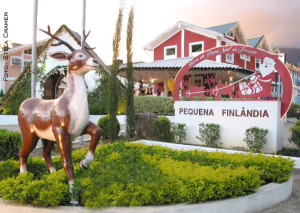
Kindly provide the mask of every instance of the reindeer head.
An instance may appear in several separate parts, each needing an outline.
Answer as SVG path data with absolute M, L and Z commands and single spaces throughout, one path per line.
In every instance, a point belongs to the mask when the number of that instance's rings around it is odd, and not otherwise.
M 83 75 L 89 71 L 91 70 L 95 70 L 98 66 L 98 64 L 97 60 L 90 56 L 84 49 L 85 41 L 88 36 L 90 32 L 89 32 L 86 36 L 84 32 L 84 37 L 83 42 L 81 45 L 81 49 L 75 50 L 70 44 L 56 36 L 50 33 L 50 26 L 48 26 L 48 32 L 40 29 L 40 30 L 58 41 L 58 43 L 54 44 L 51 45 L 54 46 L 58 46 L 62 44 L 69 48 L 71 52 L 72 53 L 68 53 L 61 51 L 49 54 L 49 56 L 57 60 L 63 61 L 65 60 L 69 60 L 69 65 L 68 63 L 69 71 L 72 74 L 78 74 Z M 85 48 L 88 49 L 94 49 L 92 48 Z

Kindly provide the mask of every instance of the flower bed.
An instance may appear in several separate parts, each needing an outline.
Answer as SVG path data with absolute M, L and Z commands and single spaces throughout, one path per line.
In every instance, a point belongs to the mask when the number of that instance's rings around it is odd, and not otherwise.
M 94 161 L 89 170 L 80 170 L 78 164 L 85 156 L 86 150 L 78 150 L 73 153 L 73 161 L 75 165 L 75 175 L 74 194 L 79 200 L 81 204 L 88 207 L 154 205 L 169 204 L 187 202 L 192 203 L 240 196 L 254 192 L 262 184 L 270 182 L 283 182 L 289 180 L 294 164 L 291 160 L 282 158 L 269 157 L 261 155 L 243 154 L 229 154 L 217 152 L 211 153 L 200 151 L 178 151 L 158 146 L 149 146 L 141 144 L 135 144 L 118 142 L 111 145 L 104 145 L 97 148 Z M 23 203 L 28 203 L 39 206 L 54 206 L 68 203 L 69 193 L 66 176 L 61 166 L 60 158 L 56 156 L 53 160 L 58 170 L 56 173 L 48 174 L 46 165 L 41 158 L 32 158 L 28 164 L 28 173 L 18 175 L 18 162 L 12 160 L 0 162 L 0 196 L 4 199 L 13 200 Z

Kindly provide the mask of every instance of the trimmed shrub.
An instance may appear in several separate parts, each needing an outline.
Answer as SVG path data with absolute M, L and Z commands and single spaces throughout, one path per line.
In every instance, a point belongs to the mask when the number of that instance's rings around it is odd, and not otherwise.
M 250 151 L 256 152 L 260 152 L 263 147 L 266 143 L 266 136 L 268 132 L 268 129 L 264 129 L 257 127 L 252 127 L 245 130 L 245 138 L 243 139 L 247 144 L 248 148 L 249 146 Z
M 178 123 L 176 123 L 172 128 L 175 142 L 178 143 L 182 143 L 183 139 L 184 141 L 186 137 L 186 124 Z
M 296 117 L 296 112 L 299 107 L 300 109 L 300 103 L 292 103 L 287 113 L 287 117 Z
M 63 169 L 62 169 L 54 173 L 52 173 L 43 177 L 43 178 L 39 180 L 35 180 L 33 174 L 28 172 L 18 175 L 17 177 L 9 178 L 1 182 L 0 183 L 0 192 L 2 199 L 7 200 L 13 200 L 19 202 L 23 204 L 30 204 L 38 206 L 56 206 L 60 204 L 65 204 L 69 202 L 69 188 L 67 184 L 66 185 L 67 178 Z
M 151 96 L 135 96 L 134 99 L 134 103 L 135 113 L 154 113 L 158 115 L 173 115 L 175 114 L 173 98 L 169 97 Z
M 21 139 L 21 135 L 19 132 L 13 131 L 9 131 L 5 129 L 0 129 L 0 161 L 2 161 L 10 159 L 18 159 L 19 155 L 19 151 L 21 147 L 22 140 Z
M 159 117 L 155 119 L 154 118 L 152 125 L 152 131 L 154 135 L 155 135 L 157 139 L 164 141 L 169 141 L 171 138 L 171 124 L 170 120 L 166 117 Z
M 210 147 L 219 147 L 223 144 L 216 141 L 220 139 L 220 126 L 217 124 L 211 123 L 203 124 L 205 123 L 200 123 L 199 126 L 199 138 L 197 135 L 196 138 L 198 139 L 202 142 L 206 143 L 204 144 Z
M 101 137 L 104 138 L 108 138 L 109 130 L 109 115 L 107 115 L 102 117 L 98 120 L 97 124 L 101 129 L 102 127 L 102 133 Z M 120 125 L 118 121 L 117 122 L 116 129 L 113 131 L 116 131 L 118 134 L 120 130 Z
M 179 151 L 157 146 L 149 146 L 148 145 L 117 142 L 109 145 L 103 145 L 97 148 L 95 154 L 95 159 L 88 170 L 79 170 L 79 162 L 84 156 L 86 149 L 76 150 L 72 155 L 75 168 L 75 179 L 73 196 L 79 199 L 80 203 L 87 207 L 154 205 L 172 204 L 186 202 L 191 203 L 241 196 L 254 192 L 263 182 L 283 182 L 288 180 L 294 167 L 293 161 L 280 157 L 249 154 L 230 154 L 218 152 L 209 152 L 195 150 L 191 151 Z M 17 161 L 8 160 L 0 163 L 0 176 L 7 178 L 0 180 L 0 196 L 5 200 L 14 200 L 18 202 L 40 206 L 53 206 L 69 203 L 69 189 L 65 172 L 61 167 L 54 173 L 49 174 L 39 167 L 43 158 L 32 158 L 29 168 L 41 169 L 41 173 L 37 176 L 30 171 L 20 175 L 13 172 L 19 166 Z M 55 165 L 60 161 L 60 157 L 55 157 Z M 4 165 L 13 168 L 4 170 Z
M 297 147 L 299 151 L 300 149 L 300 119 L 294 126 L 290 128 L 290 130 L 292 133 L 290 139 L 289 137 L 289 142 L 291 142 L 295 144 Z
M 294 157 L 300 157 L 300 150 L 298 148 L 294 148 L 284 147 L 282 149 L 277 152 L 277 155 L 289 156 Z

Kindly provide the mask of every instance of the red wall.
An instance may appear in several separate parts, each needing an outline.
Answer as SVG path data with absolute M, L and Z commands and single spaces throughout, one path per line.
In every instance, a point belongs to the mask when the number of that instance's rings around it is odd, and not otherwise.
M 184 33 L 185 40 L 184 47 L 185 45 L 184 52 L 184 57 L 189 57 L 189 44 L 195 42 L 199 42 L 203 41 L 204 43 L 204 51 L 209 49 L 212 48 L 216 47 L 216 40 L 187 30 L 185 30 L 185 35 Z M 154 49 L 154 60 L 164 60 L 164 47 L 169 46 L 177 45 L 177 58 L 183 57 L 181 55 L 181 31 L 174 35 L 166 41 Z M 240 67 L 245 67 L 244 64 L 244 60 L 240 58 L 240 55 L 235 54 L 234 57 L 234 64 L 239 66 Z M 255 70 L 255 58 L 251 56 L 250 62 L 247 61 L 247 69 Z M 226 56 L 222 54 L 221 58 L 221 62 L 226 63 Z M 222 42 L 221 45 L 226 45 L 226 42 Z M 209 60 L 216 60 L 216 57 L 214 57 Z M 235 37 L 234 41 L 237 42 L 237 40 Z
M 189 43 L 196 42 L 204 41 L 204 51 L 214 47 L 216 47 L 216 40 L 211 38 L 205 37 L 207 36 L 200 35 L 196 33 L 194 33 L 190 31 L 185 30 L 185 42 L 184 57 L 189 57 Z M 210 59 L 212 60 L 216 60 L 216 57 L 212 58 Z
M 180 58 L 181 56 L 181 31 L 179 32 L 163 43 L 159 46 L 154 49 L 154 61 L 159 60 L 164 60 L 164 47 L 169 46 L 177 45 L 177 57 Z

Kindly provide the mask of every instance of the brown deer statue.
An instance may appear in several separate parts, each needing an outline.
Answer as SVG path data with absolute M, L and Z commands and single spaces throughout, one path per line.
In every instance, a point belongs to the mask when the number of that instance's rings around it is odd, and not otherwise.
M 88 152 L 85 158 L 80 163 L 80 167 L 88 169 L 94 158 L 94 152 L 101 135 L 101 129 L 95 124 L 89 121 L 89 114 L 86 87 L 84 81 L 84 75 L 91 70 L 95 70 L 98 66 L 98 62 L 87 53 L 84 49 L 84 43 L 89 33 L 86 36 L 84 32 L 84 39 L 81 45 L 82 49 L 76 50 L 67 42 L 50 33 L 50 28 L 48 25 L 48 32 L 43 30 L 42 31 L 59 42 L 51 46 L 65 45 L 72 53 L 60 52 L 50 53 L 49 56 L 57 60 L 69 60 L 66 78 L 66 87 L 61 97 L 51 100 L 43 100 L 39 98 L 29 98 L 22 103 L 19 109 L 18 116 L 18 120 L 22 134 L 23 142 L 19 155 L 20 165 L 20 173 L 26 172 L 27 168 L 27 158 L 36 146 L 40 137 L 45 145 L 43 152 L 43 156 L 50 171 L 55 173 L 55 168 L 51 158 L 51 150 L 56 140 L 62 160 L 63 166 L 67 176 L 71 192 L 74 181 L 74 169 L 72 161 L 72 140 L 82 134 L 87 134 L 91 135 L 91 140 Z M 78 202 L 71 197 L 71 203 L 78 204 Z

